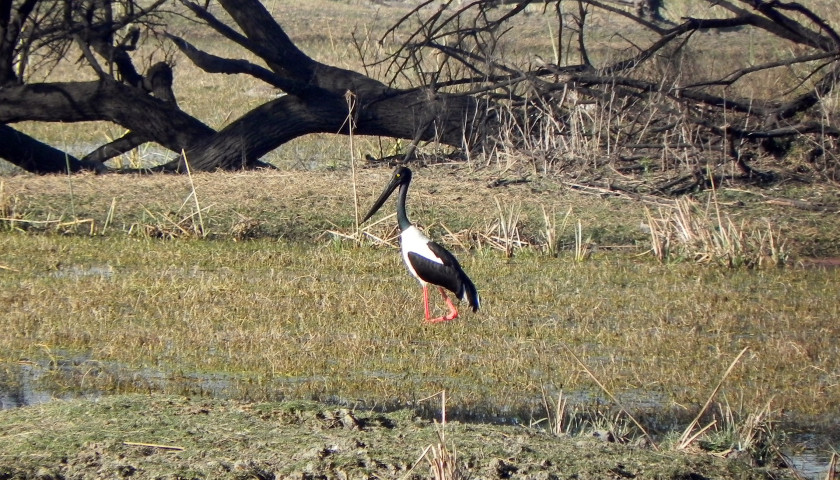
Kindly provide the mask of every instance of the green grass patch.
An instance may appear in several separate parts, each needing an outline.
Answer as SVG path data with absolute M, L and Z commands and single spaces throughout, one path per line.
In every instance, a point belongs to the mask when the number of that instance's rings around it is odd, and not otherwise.
M 215 393 L 235 398 L 267 399 L 290 398 L 335 399 L 372 405 L 404 405 L 441 390 L 449 392 L 452 408 L 534 420 L 544 417 L 543 392 L 567 392 L 579 404 L 599 404 L 604 395 L 566 350 L 572 350 L 606 387 L 635 411 L 668 411 L 679 416 L 696 413 L 736 354 L 747 346 L 749 353 L 726 381 L 722 394 L 748 411 L 758 411 L 769 402 L 791 420 L 817 420 L 840 409 L 836 372 L 840 370 L 838 308 L 835 299 L 839 270 L 794 269 L 725 271 L 685 263 L 665 265 L 623 254 L 595 255 L 580 263 L 572 257 L 521 256 L 510 259 L 496 252 L 458 253 L 482 294 L 482 310 L 445 325 L 423 325 L 420 287 L 405 273 L 397 252 L 390 249 L 354 248 L 336 243 L 307 244 L 263 239 L 244 242 L 116 237 L 112 238 L 4 233 L 0 302 L 6 314 L 0 329 L 0 350 L 8 373 L 17 361 L 35 365 L 66 388 L 121 392 L 158 390 L 170 393 Z

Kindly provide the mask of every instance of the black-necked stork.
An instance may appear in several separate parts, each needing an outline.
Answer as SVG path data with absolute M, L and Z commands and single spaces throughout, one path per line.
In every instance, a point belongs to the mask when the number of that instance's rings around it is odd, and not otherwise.
M 452 320 L 458 317 L 458 310 L 447 295 L 444 289 L 450 290 L 461 300 L 466 299 L 474 312 L 479 309 L 480 301 L 477 289 L 461 267 L 457 259 L 441 245 L 432 241 L 408 220 L 405 204 L 412 173 L 409 168 L 400 166 L 396 169 L 390 182 L 362 221 L 366 221 L 377 212 L 398 186 L 397 218 L 400 231 L 400 241 L 403 260 L 408 270 L 420 283 L 423 289 L 425 322 L 434 323 Z M 437 285 L 449 309 L 446 315 L 432 319 L 430 316 L 428 284 Z

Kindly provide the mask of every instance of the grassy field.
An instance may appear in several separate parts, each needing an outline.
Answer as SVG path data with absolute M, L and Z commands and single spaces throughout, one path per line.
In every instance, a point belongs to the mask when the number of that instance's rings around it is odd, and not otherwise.
M 427 407 L 420 400 L 445 389 L 451 416 L 509 421 L 573 434 L 593 427 L 639 435 L 629 413 L 662 442 L 672 442 L 702 409 L 701 425 L 717 422 L 699 438 L 711 450 L 747 445 L 757 435 L 780 442 L 780 433 L 818 435 L 815 446 L 823 452 L 836 449 L 840 403 L 840 357 L 837 292 L 840 269 L 823 267 L 840 255 L 840 195 L 835 184 L 788 181 L 763 189 L 727 185 L 676 201 L 584 187 L 569 179 L 537 174 L 525 160 L 418 167 L 409 200 L 410 218 L 454 251 L 482 294 L 482 311 L 439 326 L 423 325 L 420 287 L 406 274 L 397 250 L 393 217 L 358 230 L 356 220 L 382 189 L 391 171 L 381 168 L 350 169 L 351 159 L 393 151 L 390 141 L 357 137 L 353 153 L 346 138 L 324 135 L 297 140 L 270 154 L 277 171 L 192 175 L 37 176 L 12 174 L 0 178 L 0 387 L 21 393 L 29 371 L 48 395 L 163 393 L 257 401 L 318 399 L 360 408 Z M 363 2 L 267 2 L 303 50 L 326 63 L 357 69 L 345 37 L 366 14 L 370 30 L 393 21 L 399 11 Z M 248 79 L 201 76 L 184 60 L 175 69 L 180 104 L 217 128 L 274 94 Z M 28 132 L 74 151 L 122 134 L 111 127 L 27 125 Z M 118 161 L 137 162 L 162 153 L 147 149 Z M 211 50 L 214 38 L 191 39 Z
M 353 243 L 354 199 L 349 172 L 213 173 L 188 178 L 167 176 L 9 177 L 3 180 L 2 300 L 8 319 L 0 328 L 7 379 L 14 379 L 18 361 L 40 366 L 61 390 L 196 392 L 251 399 L 312 398 L 382 406 L 406 405 L 445 388 L 454 411 L 535 421 L 548 415 L 542 396 L 564 394 L 583 412 L 615 407 L 606 390 L 637 414 L 651 416 L 651 428 L 666 430 L 695 414 L 741 349 L 748 348 L 716 399 L 722 408 L 744 418 L 769 406 L 775 419 L 793 428 L 822 426 L 838 408 L 837 269 L 801 268 L 799 250 L 836 242 L 836 229 L 818 214 L 786 215 L 789 207 L 757 201 L 722 206 L 724 216 L 772 215 L 791 251 L 787 267 L 731 268 L 720 262 L 696 263 L 685 258 L 659 262 L 650 251 L 650 235 L 640 227 L 647 219 L 641 202 L 581 194 L 547 182 L 489 189 L 493 177 L 443 168 L 420 169 L 409 202 L 411 216 L 457 253 L 483 295 L 483 310 L 442 326 L 423 325 L 420 288 L 405 272 L 395 248 L 368 239 Z M 371 169 L 357 175 L 360 209 L 364 211 L 388 176 L 388 169 Z M 545 247 L 543 211 L 557 212 L 555 254 Z M 520 243 L 506 249 L 498 226 L 509 219 L 517 211 L 513 226 Z M 392 217 L 366 231 L 393 241 Z M 576 253 L 574 226 L 579 220 L 584 241 Z M 821 234 L 803 230 L 804 221 Z

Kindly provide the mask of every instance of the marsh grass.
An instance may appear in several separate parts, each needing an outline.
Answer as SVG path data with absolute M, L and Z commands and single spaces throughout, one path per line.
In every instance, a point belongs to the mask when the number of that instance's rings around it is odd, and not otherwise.
M 837 380 L 820 372 L 837 372 L 837 305 L 834 299 L 838 271 L 790 270 L 720 272 L 684 264 L 662 265 L 620 255 L 596 256 L 581 264 L 572 259 L 522 255 L 509 259 L 501 252 L 456 252 L 485 299 L 483 310 L 440 328 L 423 325 L 419 286 L 405 273 L 397 252 L 391 249 L 352 248 L 340 242 L 295 242 L 263 238 L 240 242 L 189 237 L 164 240 L 133 236 L 74 236 L 4 232 L 1 301 L 7 313 L 0 330 L 4 363 L 23 361 L 49 369 L 67 388 L 117 391 L 212 392 L 202 386 L 207 378 L 220 378 L 222 386 L 212 393 L 241 399 L 314 398 L 377 405 L 406 405 L 430 391 L 446 390 L 457 416 L 478 410 L 526 419 L 544 418 L 543 396 L 561 391 L 579 407 L 598 403 L 606 390 L 633 416 L 646 412 L 647 397 L 661 398 L 650 408 L 681 417 L 696 414 L 710 387 L 720 381 L 709 366 L 749 345 L 751 354 L 743 360 L 750 367 L 732 372 L 725 387 L 726 395 L 744 397 L 744 411 L 759 412 L 772 397 L 776 408 L 815 419 L 838 409 Z M 592 376 L 582 370 L 567 348 L 585 363 Z
M 498 220 L 490 229 L 490 233 L 484 236 L 488 243 L 494 247 L 504 252 L 504 255 L 509 258 L 513 256 L 514 250 L 520 248 L 525 244 L 520 237 L 519 229 L 521 210 L 521 205 L 513 204 L 503 208 L 498 198 L 495 199 L 498 216 Z
M 75 176 L 71 190 L 65 176 L 4 178 L 0 200 L 6 227 L 0 233 L 0 303 L 6 313 L 0 328 L 0 384 L 9 384 L 22 367 L 37 373 L 40 386 L 58 396 L 86 393 L 159 392 L 255 400 L 316 399 L 376 408 L 419 407 L 417 399 L 445 389 L 455 417 L 512 419 L 562 435 L 607 431 L 615 440 L 628 441 L 636 435 L 660 435 L 695 418 L 709 429 L 692 431 L 694 445 L 720 453 L 744 447 L 755 429 L 758 447 L 781 439 L 760 429 L 795 424 L 819 429 L 823 418 L 840 408 L 835 371 L 839 369 L 836 286 L 840 271 L 807 269 L 731 269 L 685 262 L 657 263 L 653 258 L 605 250 L 588 250 L 585 263 L 578 260 L 584 223 L 596 235 L 633 246 L 645 232 L 626 233 L 626 223 L 637 225 L 646 217 L 639 205 L 570 192 L 546 183 L 489 189 L 487 178 L 463 178 L 445 169 L 420 169 L 412 189 L 412 218 L 429 221 L 430 234 L 453 250 L 485 299 L 481 311 L 440 327 L 423 325 L 420 288 L 405 272 L 397 251 L 396 222 L 387 214 L 362 227 L 364 242 L 356 241 L 352 198 L 369 205 L 391 173 L 388 168 L 358 171 L 355 191 L 346 172 L 295 172 L 126 177 Z M 702 407 L 725 364 L 745 346 L 750 349 L 719 391 L 725 398 L 739 398 L 736 412 Z M 485 226 L 502 224 L 533 244 L 519 247 L 513 255 L 480 243 Z M 439 441 L 428 448 L 425 462 L 443 474 L 458 463 L 454 447 Z M 67 199 L 72 194 L 76 218 L 91 219 L 91 225 L 64 230 L 37 222 L 71 217 Z M 349 232 L 350 238 L 323 236 L 326 230 Z M 567 211 L 556 220 L 546 220 L 546 212 Z M 193 227 L 200 209 L 204 228 Z M 153 236 L 146 227 L 173 233 Z M 557 255 L 546 255 L 550 237 Z M 746 451 L 766 456 L 766 447 Z M 731 214 L 721 200 L 721 216 Z
M 694 430 L 698 425 L 700 419 L 709 407 L 717 395 L 726 379 L 730 374 L 746 352 L 748 347 L 745 347 L 736 357 L 729 366 L 705 403 L 696 416 L 685 430 L 679 440 L 677 448 L 682 449 L 686 448 L 690 445 L 700 436 L 706 431 L 710 429 L 716 422 L 711 423 L 705 427 L 701 428 L 699 432 L 695 434 Z
M 133 477 L 248 478 L 297 478 L 315 475 L 331 478 L 431 478 L 420 468 L 408 473 L 422 447 L 439 442 L 436 424 L 417 418 L 411 408 L 385 413 L 361 409 L 350 410 L 308 401 L 268 402 L 239 402 L 172 395 L 113 395 L 96 401 L 70 400 L 2 412 L 2 422 L 0 464 L 8 477 L 122 477 L 131 472 Z M 603 443 L 591 438 L 564 439 L 527 430 L 519 425 L 493 425 L 448 421 L 446 437 L 450 444 L 457 443 L 458 462 L 465 467 L 461 478 L 495 477 L 502 473 L 534 472 L 559 477 L 570 474 L 583 478 L 612 478 L 617 465 L 627 466 L 623 472 L 643 473 L 645 477 L 664 478 L 699 476 L 721 479 L 757 480 L 769 478 L 791 478 L 782 471 L 747 468 L 744 464 L 710 456 L 675 452 L 665 455 L 646 449 Z M 363 425 L 363 430 L 345 427 L 341 421 L 348 416 L 352 424 Z M 428 463 L 421 458 L 421 468 Z
M 775 424 L 778 413 L 773 411 L 769 402 L 764 408 L 746 414 L 734 410 L 727 400 L 718 404 L 718 410 L 714 425 L 698 442 L 700 448 L 724 456 L 734 453 L 746 452 L 757 465 L 766 465 L 780 455 L 777 449 L 783 442 Z
M 762 226 L 750 225 L 758 222 L 753 221 L 748 224 L 746 220 L 737 222 L 722 212 L 713 189 L 705 208 L 701 207 L 696 200 L 689 197 L 683 197 L 674 201 L 673 207 L 659 207 L 658 217 L 646 209 L 647 225 L 651 239 L 651 252 L 659 261 L 669 261 L 686 259 L 700 263 L 717 263 L 733 268 L 745 267 L 750 268 L 766 266 L 773 267 L 784 266 L 789 260 L 790 254 L 779 230 L 772 225 L 770 221 L 764 220 Z
M 653 439 L 648 433 L 645 428 L 633 415 L 598 378 L 574 352 L 570 350 L 568 352 L 575 360 L 578 364 L 589 376 L 597 385 L 601 390 L 619 410 L 613 421 L 607 422 L 609 427 L 608 430 L 612 433 L 614 438 L 623 439 L 627 438 L 625 425 L 621 421 L 623 414 L 634 424 L 650 443 L 654 449 L 658 449 Z
M 129 236 L 137 230 L 146 237 L 167 239 L 192 237 L 199 238 L 205 238 L 209 233 L 203 219 L 202 212 L 210 207 L 202 207 L 199 201 L 194 179 L 187 160 L 186 163 L 189 192 L 176 212 L 153 212 L 146 208 L 144 210 L 144 221 L 130 226 L 128 232 Z M 229 234 L 235 240 L 240 240 L 249 236 L 249 232 L 253 225 L 251 220 L 240 215 L 240 219 L 232 225 Z M 112 221 L 116 199 L 113 199 L 102 228 L 103 232 Z

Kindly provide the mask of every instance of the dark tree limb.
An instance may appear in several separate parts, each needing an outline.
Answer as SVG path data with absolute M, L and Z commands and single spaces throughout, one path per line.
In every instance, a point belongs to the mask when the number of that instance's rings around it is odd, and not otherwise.
M 686 161 L 702 162 L 704 149 L 718 149 L 739 142 L 731 160 L 747 175 L 756 175 L 749 162 L 761 140 L 809 135 L 833 142 L 839 132 L 821 119 L 817 106 L 840 82 L 840 43 L 833 27 L 806 7 L 794 2 L 746 0 L 705 0 L 732 17 L 720 19 L 687 18 L 678 23 L 667 23 L 612 5 L 613 0 L 558 0 L 502 0 L 506 6 L 495 10 L 498 1 L 470 1 L 455 10 L 453 1 L 442 3 L 408 31 L 405 44 L 391 55 L 365 63 L 386 68 L 385 81 L 318 62 L 300 50 L 259 0 L 218 0 L 225 14 L 215 15 L 204 2 L 181 0 L 191 14 L 226 40 L 247 49 L 260 60 L 227 59 L 197 49 L 185 34 L 169 31 L 165 35 L 195 64 L 208 73 L 245 74 L 282 90 L 285 95 L 262 104 L 216 132 L 179 108 L 173 91 L 171 66 L 160 62 L 142 75 L 135 69 L 132 58 L 138 33 L 121 34 L 133 12 L 118 18 L 109 0 L 70 1 L 0 0 L 0 33 L 13 35 L 11 53 L 7 53 L 0 34 L 0 87 L 0 124 L 21 121 L 109 121 L 127 128 L 127 135 L 95 150 L 69 168 L 88 168 L 148 140 L 174 151 L 172 160 L 159 169 L 184 172 L 187 161 L 193 170 L 238 169 L 264 166 L 260 158 L 291 139 L 311 133 L 353 133 L 438 142 L 458 147 L 502 137 L 493 133 L 503 121 L 522 136 L 512 143 L 533 146 L 534 120 L 552 125 L 557 137 L 569 136 L 573 120 L 575 132 L 590 149 L 580 157 L 600 157 L 590 165 L 609 165 L 629 145 L 650 145 L 665 152 L 678 143 Z M 705 31 L 757 28 L 806 52 L 791 58 L 762 59 L 760 64 L 737 65 L 722 74 L 689 77 L 681 62 Z M 100 81 L 20 85 L 23 75 L 8 71 L 3 62 L 32 48 L 65 52 L 75 38 Z M 570 58 L 579 65 L 552 65 L 532 58 L 512 59 L 503 55 L 504 36 L 513 32 L 510 21 L 532 3 L 545 3 L 543 14 L 555 15 L 559 33 L 556 40 L 555 63 Z M 600 63 L 600 47 L 591 44 L 594 13 L 598 10 L 633 20 L 645 34 L 637 37 L 616 32 L 611 41 L 625 41 L 627 46 Z M 737 97 L 742 85 L 762 73 L 796 66 L 800 83 L 777 95 L 754 98 Z M 15 30 L 12 6 L 40 4 L 31 28 Z M 577 152 L 536 152 L 541 157 L 554 156 L 564 166 Z M 402 19 L 405 26 L 434 1 L 427 0 Z M 429 51 L 443 59 L 428 69 Z M 20 36 L 35 31 L 41 36 L 22 43 Z M 395 88 L 397 78 L 417 88 Z M 649 153 L 636 151 L 633 159 Z
M 827 53 L 818 53 L 800 56 L 788 59 L 773 61 L 738 69 L 718 79 L 708 80 L 683 86 L 684 89 L 697 89 L 702 87 L 715 86 L 730 86 L 746 75 L 764 70 L 781 67 L 786 67 L 798 64 L 824 60 L 840 60 L 840 52 L 831 52 Z
M 0 124 L 0 158 L 8 159 L 17 166 L 29 172 L 41 173 L 76 172 L 87 168 L 93 168 L 91 164 L 87 164 L 68 154 L 35 139 L 6 125 Z
M 378 135 L 409 139 L 435 140 L 448 145 L 461 145 L 465 138 L 474 138 L 481 123 L 472 123 L 481 111 L 480 103 L 471 97 L 433 92 L 427 89 L 399 90 L 353 71 L 322 64 L 310 58 L 300 51 L 260 3 L 254 0 L 220 0 L 221 4 L 244 34 L 244 38 L 193 2 L 183 2 L 223 35 L 234 40 L 264 60 L 270 71 L 246 61 L 226 59 L 203 52 L 179 37 L 172 37 L 178 47 L 201 68 L 211 72 L 232 73 L 246 73 L 284 90 L 287 95 L 258 107 L 235 121 L 215 135 L 200 140 L 187 148 L 185 158 L 192 169 L 232 169 L 249 168 L 262 156 L 293 138 L 310 133 L 349 133 L 347 118 L 350 110 L 346 97 L 349 91 L 355 98 L 354 133 L 365 135 Z M 185 167 L 183 158 L 176 162 L 178 171 Z
M 0 123 L 13 123 L 26 120 L 55 122 L 104 121 L 114 122 L 149 138 L 174 151 L 179 151 L 203 137 L 212 135 L 216 132 L 171 104 L 145 94 L 141 90 L 109 80 L 102 81 L 29 84 L 0 88 Z
M 318 64 L 306 55 L 297 47 L 260 2 L 251 0 L 240 2 L 233 0 L 220 0 L 220 4 L 236 23 L 244 33 L 248 40 L 239 40 L 238 43 L 267 62 L 269 68 L 279 74 L 305 83 L 315 78 L 315 69 Z M 216 22 L 211 25 L 224 35 L 230 28 L 219 28 L 220 22 Z
M 815 86 L 812 90 L 779 107 L 775 114 L 779 119 L 787 119 L 793 117 L 817 104 L 827 94 L 840 83 L 840 63 L 836 62 L 829 68 L 829 71 Z
M 279 55 L 275 48 L 271 48 L 272 43 L 261 43 L 237 32 L 211 14 L 207 9 L 187 0 L 182 0 L 181 3 L 188 7 L 197 17 L 204 21 L 212 28 L 226 38 L 238 44 L 266 61 L 272 70 L 285 77 L 289 80 L 303 80 L 303 83 L 290 83 L 286 85 L 287 93 L 294 94 L 297 88 L 304 88 L 307 78 L 311 76 L 311 72 L 297 70 L 313 63 L 312 60 L 299 50 L 282 30 L 271 35 L 273 40 L 279 42 L 277 46 L 287 53 Z M 258 15 L 259 21 L 275 22 L 261 4 L 257 6 L 246 3 L 241 5 L 249 10 L 243 15 L 246 17 L 251 14 Z M 258 36 L 258 38 L 267 37 L 270 35 Z
M 129 132 L 121 137 L 97 148 L 83 157 L 81 162 L 91 164 L 101 164 L 110 159 L 120 155 L 126 153 L 143 144 L 149 142 L 149 138 L 135 132 Z M 108 168 L 103 165 L 103 169 Z
M 21 30 L 37 4 L 37 0 L 26 0 L 20 3 L 15 7 L 11 0 L 3 0 L 0 4 L 0 86 L 15 83 L 20 80 L 19 79 L 13 68 L 15 54 Z
M 129 54 L 135 48 L 131 33 L 122 41 L 115 41 L 116 22 L 106 0 L 94 0 L 85 4 L 64 3 L 63 20 L 101 80 L 93 82 L 75 82 L 16 85 L 0 90 L 0 122 L 37 121 L 109 121 L 125 127 L 130 133 L 91 152 L 85 159 L 95 165 L 146 141 L 153 141 L 179 154 L 178 158 L 162 166 L 163 170 L 183 171 L 187 161 L 196 170 L 252 168 L 265 165 L 259 158 L 293 138 L 310 133 L 323 132 L 349 134 L 347 117 L 352 114 L 354 131 L 359 134 L 381 135 L 410 139 L 436 140 L 446 144 L 459 145 L 465 140 L 477 137 L 476 130 L 486 124 L 482 103 L 471 97 L 439 93 L 429 89 L 397 90 L 356 72 L 325 65 L 310 58 L 297 48 L 260 2 L 249 0 L 220 2 L 244 35 L 225 25 L 196 3 L 184 1 L 191 11 L 223 35 L 253 52 L 265 61 L 268 69 L 243 60 L 225 59 L 202 52 L 185 40 L 173 34 L 169 38 L 193 61 L 208 72 L 232 74 L 245 73 L 282 89 L 287 95 L 256 108 L 217 132 L 179 109 L 172 88 L 172 69 L 165 63 L 157 63 L 142 77 L 135 71 Z M 115 65 L 117 78 L 93 54 Z M 351 113 L 346 98 L 349 93 L 356 100 Z M 102 8 L 102 15 L 90 15 L 93 9 Z
M 226 59 L 200 50 L 185 40 L 173 34 L 167 34 L 168 38 L 198 67 L 208 73 L 239 74 L 247 74 L 287 92 L 303 92 L 304 87 L 276 74 L 270 70 L 241 59 Z
M 143 89 L 164 102 L 172 104 L 173 106 L 177 104 L 177 100 L 173 91 L 173 74 L 171 66 L 163 62 L 158 62 L 149 69 L 142 81 Z

